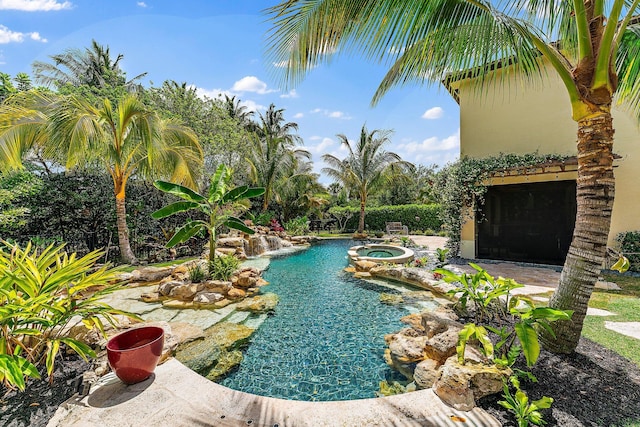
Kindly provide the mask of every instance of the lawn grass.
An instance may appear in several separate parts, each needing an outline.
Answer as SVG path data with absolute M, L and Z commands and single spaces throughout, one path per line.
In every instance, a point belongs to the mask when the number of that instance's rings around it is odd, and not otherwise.
M 606 275 L 605 280 L 616 283 L 621 289 L 616 291 L 610 290 L 605 291 L 597 290 L 593 293 L 589 302 L 590 307 L 607 310 L 616 314 L 611 316 L 587 316 L 585 320 L 582 335 L 612 350 L 640 366 L 640 340 L 623 335 L 605 328 L 605 322 L 609 321 L 626 322 L 640 322 L 640 278 L 636 277 L 616 275 Z

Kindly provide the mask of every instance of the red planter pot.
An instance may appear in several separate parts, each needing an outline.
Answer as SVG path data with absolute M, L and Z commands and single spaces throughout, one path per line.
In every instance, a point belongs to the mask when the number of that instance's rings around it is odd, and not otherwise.
M 148 378 L 153 372 L 161 356 L 164 343 L 164 329 L 154 326 L 146 326 L 126 331 L 113 337 L 108 341 L 107 346 L 108 362 L 112 369 L 120 380 L 127 384 L 134 384 L 142 381 Z

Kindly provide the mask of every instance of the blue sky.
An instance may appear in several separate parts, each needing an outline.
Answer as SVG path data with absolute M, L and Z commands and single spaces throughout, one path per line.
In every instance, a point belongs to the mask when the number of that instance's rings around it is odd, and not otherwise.
M 413 86 L 392 89 L 376 107 L 369 106 L 372 96 L 387 69 L 352 55 L 337 55 L 330 64 L 315 68 L 294 90 L 281 88 L 276 66 L 267 62 L 264 39 L 270 25 L 262 11 L 279 0 L 12 0 L 0 0 L 0 70 L 13 76 L 20 71 L 30 73 L 33 60 L 47 61 L 49 56 L 71 48 L 87 48 L 93 40 L 110 47 L 113 58 L 119 53 L 124 55 L 122 66 L 129 78 L 147 71 L 147 82 L 157 86 L 169 79 L 194 85 L 204 95 L 215 96 L 219 93 L 234 94 L 253 110 L 262 111 L 271 103 L 285 110 L 285 120 L 298 123 L 305 147 L 313 153 L 316 172 L 322 168 L 321 155 L 328 152 L 342 158 L 346 151 L 340 147 L 336 134 L 344 134 L 350 139 L 356 139 L 363 124 L 369 129 L 391 129 L 395 132 L 387 149 L 416 164 L 441 166 L 459 157 L 459 107 L 442 86 L 427 87 Z

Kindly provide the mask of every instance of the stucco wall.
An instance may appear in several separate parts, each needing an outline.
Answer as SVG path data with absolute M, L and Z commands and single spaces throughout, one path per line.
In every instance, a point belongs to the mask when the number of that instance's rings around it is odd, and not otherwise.
M 502 153 L 526 154 L 536 151 L 541 154 L 552 153 L 566 155 L 575 155 L 577 125 L 571 118 L 570 104 L 563 85 L 554 73 L 550 73 L 544 84 L 538 83 L 524 86 L 512 76 L 506 76 L 508 83 L 504 85 L 495 85 L 485 92 L 478 93 L 465 82 L 454 85 L 458 90 L 460 103 L 461 141 L 461 157 L 466 156 L 480 158 L 492 156 Z M 608 245 L 615 246 L 615 236 L 622 231 L 640 230 L 640 163 L 640 130 L 628 113 L 615 107 L 613 111 L 615 132 L 614 152 L 623 158 L 615 161 L 616 193 Z M 475 258 L 474 224 L 466 224 L 462 231 L 462 257 Z M 567 175 L 560 177 L 554 174 L 544 177 L 538 176 L 535 180 L 568 179 Z M 503 183 L 527 182 L 533 177 L 523 177 Z

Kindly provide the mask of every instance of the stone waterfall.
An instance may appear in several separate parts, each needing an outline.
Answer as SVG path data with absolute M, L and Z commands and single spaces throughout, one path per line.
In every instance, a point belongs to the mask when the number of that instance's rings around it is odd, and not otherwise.
M 271 235 L 262 235 L 256 234 L 250 236 L 244 240 L 244 250 L 246 255 L 250 257 L 253 256 L 258 256 L 268 251 L 273 251 L 292 246 L 291 242 L 284 240 L 277 236 Z

